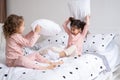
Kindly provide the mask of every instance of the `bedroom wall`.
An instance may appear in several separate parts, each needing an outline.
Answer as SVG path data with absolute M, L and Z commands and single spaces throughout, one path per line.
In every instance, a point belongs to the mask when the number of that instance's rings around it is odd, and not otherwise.
M 13 13 L 18 14 L 24 16 L 25 21 L 26 25 L 26 28 L 25 33 L 27 33 L 30 29 L 30 24 L 35 20 L 40 18 L 44 18 L 49 19 L 54 21 L 60 25 L 62 25 L 62 24 L 64 21 L 69 15 L 68 7 L 67 6 L 67 1 L 69 0 L 7 0 L 7 9 L 8 15 Z M 98 33 L 115 32 L 120 32 L 120 15 L 119 17 L 120 11 L 120 4 L 119 6 L 120 0 L 91 0 L 91 19 L 90 32 L 93 33 Z

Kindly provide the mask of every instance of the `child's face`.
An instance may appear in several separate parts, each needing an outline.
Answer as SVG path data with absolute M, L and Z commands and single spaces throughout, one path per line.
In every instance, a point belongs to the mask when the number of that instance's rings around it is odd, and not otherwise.
M 81 32 L 81 29 L 82 28 L 78 29 L 75 27 L 71 27 L 71 33 L 74 35 L 76 35 Z
M 23 21 L 20 27 L 17 32 L 21 34 L 23 33 L 24 29 L 24 23 Z

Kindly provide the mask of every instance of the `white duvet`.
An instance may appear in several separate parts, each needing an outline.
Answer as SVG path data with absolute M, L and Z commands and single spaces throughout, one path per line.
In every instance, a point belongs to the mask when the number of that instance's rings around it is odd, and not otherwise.
M 106 63 L 105 57 L 103 60 L 103 57 L 98 56 L 91 54 L 86 54 L 80 57 L 75 57 L 63 58 L 64 64 L 61 65 L 52 70 L 37 70 L 29 69 L 18 67 L 5 67 L 7 66 L 1 63 L 0 66 L 0 80 L 93 80 L 99 76 L 99 74 L 103 73 L 104 72 L 108 72 L 110 70 L 108 65 Z
M 118 46 L 116 44 L 112 43 L 112 44 L 108 46 L 110 47 L 106 49 L 105 52 L 102 53 L 98 53 L 102 55 L 96 55 L 92 53 L 93 54 L 86 54 L 80 57 L 75 57 L 63 58 L 64 64 L 61 65 L 52 70 L 37 70 L 29 69 L 18 67 L 8 67 L 3 63 L 5 62 L 4 58 L 2 55 L 0 58 L 0 80 L 105 80 L 106 75 L 110 76 L 109 75 L 110 72 L 111 74 L 111 71 L 110 70 L 115 68 L 119 63 L 119 55 L 120 57 Z M 118 79 L 114 79 L 112 78 L 111 80 L 119 80 L 120 77 L 119 76 L 120 74 L 115 74 L 116 72 L 119 73 L 117 70 L 112 74 L 118 77 Z M 111 79 L 108 79 L 106 80 L 110 80 Z M 3 59 L 1 58 L 2 57 L 3 57 Z M 110 64 L 110 69 L 109 67 Z M 1 51 L 0 53 L 2 53 Z M 109 73 L 107 74 L 105 73 Z M 103 55 L 105 56 L 102 56 Z

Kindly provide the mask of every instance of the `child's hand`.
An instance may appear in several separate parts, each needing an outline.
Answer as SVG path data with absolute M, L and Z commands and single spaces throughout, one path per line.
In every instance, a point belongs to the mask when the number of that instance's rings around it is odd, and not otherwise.
M 51 64 L 46 68 L 48 69 L 52 69 L 56 67 L 56 65 Z
M 89 25 L 90 25 L 90 16 L 86 16 L 85 19 L 86 24 Z
M 35 28 L 35 32 L 38 33 L 40 32 L 41 28 L 41 26 L 37 25 Z
M 68 25 L 69 21 L 70 23 L 69 17 L 68 20 L 67 18 L 63 24 L 63 27 Z
M 70 21 L 69 18 L 68 19 L 67 18 L 65 22 L 66 26 Z

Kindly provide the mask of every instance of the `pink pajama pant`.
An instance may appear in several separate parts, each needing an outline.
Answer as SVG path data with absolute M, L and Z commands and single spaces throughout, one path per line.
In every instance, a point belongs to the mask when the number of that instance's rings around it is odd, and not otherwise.
M 25 56 L 20 56 L 18 59 L 14 60 L 14 66 L 18 67 L 17 66 L 23 67 L 36 69 L 40 69 L 40 65 L 39 67 L 35 62 L 35 61 L 40 62 L 47 62 L 47 59 L 46 59 L 37 53 L 32 53 L 34 54 L 30 54 Z M 41 68 L 42 70 L 42 67 Z

